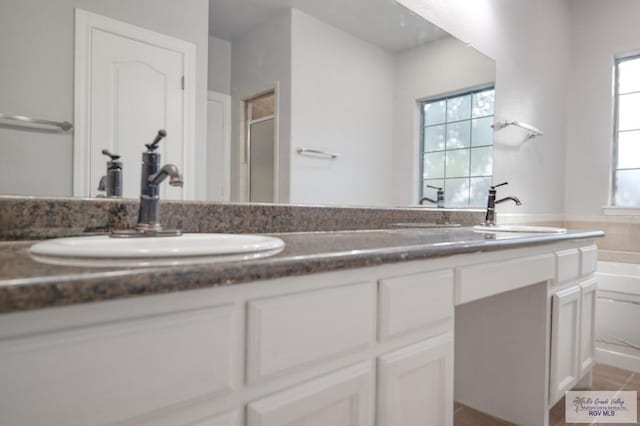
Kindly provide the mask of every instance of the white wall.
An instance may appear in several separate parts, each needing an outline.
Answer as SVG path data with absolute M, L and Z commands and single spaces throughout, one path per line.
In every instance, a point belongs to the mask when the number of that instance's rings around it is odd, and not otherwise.
M 499 211 L 536 214 L 544 213 L 555 214 L 564 212 L 565 148 L 565 136 L 567 109 L 567 84 L 569 64 L 569 10 L 567 2 L 555 0 L 479 0 L 471 2 L 466 0 L 398 0 L 427 19 L 496 60 L 496 120 L 508 119 L 527 122 L 542 129 L 545 133 L 544 137 L 522 142 L 523 132 L 517 129 L 507 129 L 497 132 L 494 147 L 494 182 L 508 180 L 511 186 L 501 190 L 499 194 L 520 196 L 523 206 L 500 205 Z
M 393 168 L 392 175 L 394 204 L 401 205 L 417 204 L 422 179 L 419 174 L 420 130 L 420 115 L 419 100 L 455 91 L 475 88 L 495 81 L 495 64 L 493 60 L 466 45 L 453 37 L 447 37 L 425 45 L 396 55 L 395 60 L 395 81 L 393 141 Z
M 298 203 L 385 205 L 391 203 L 391 139 L 392 135 L 394 62 L 392 55 L 295 9 L 292 13 L 292 109 L 291 154 L 291 202 Z M 295 151 L 298 147 L 317 149 L 341 153 L 340 158 L 333 160 L 310 158 L 298 155 Z
M 208 51 L 208 90 L 222 93 L 227 95 L 231 94 L 231 43 L 213 36 L 209 36 Z
M 611 157 L 613 138 L 613 69 L 615 56 L 640 52 L 640 35 L 636 18 L 640 15 L 640 3 L 633 0 L 612 0 L 605 2 L 594 0 L 571 1 L 572 20 L 570 77 L 568 83 L 569 94 L 568 101 L 566 191 L 566 210 L 569 215 L 602 215 L 602 207 L 608 204 L 610 185 Z
M 61 0 L 53 1 L 31 0 L 1 0 L 0 5 L 0 67 L 2 74 L 0 81 L 0 113 L 19 114 L 58 121 L 73 121 L 74 11 L 76 7 L 188 41 L 196 44 L 196 178 L 205 180 L 206 136 L 207 46 L 208 42 L 208 0 L 183 0 L 179 2 L 171 0 Z M 0 182 L 0 194 L 22 194 L 67 196 L 72 194 L 72 133 L 54 134 L 0 128 L 0 168 L 2 175 Z M 150 129 L 150 139 L 157 129 Z M 144 141 L 140 141 L 142 153 Z
M 239 139 L 241 126 L 240 121 L 240 113 L 243 99 L 279 85 L 279 131 L 279 202 L 287 202 L 289 198 L 289 161 L 291 101 L 291 11 L 287 10 L 236 40 L 231 41 L 231 83 L 232 105 L 232 154 L 231 195 L 233 201 L 244 201 L 239 195 L 241 186 L 247 184 L 242 179 L 242 171 L 238 167 L 243 151 Z

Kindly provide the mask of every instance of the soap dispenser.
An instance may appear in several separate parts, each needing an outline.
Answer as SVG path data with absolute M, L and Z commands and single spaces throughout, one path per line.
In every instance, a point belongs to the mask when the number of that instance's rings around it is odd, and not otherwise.
M 113 154 L 104 148 L 101 153 L 110 158 L 110 159 L 107 163 L 107 168 L 106 175 L 101 178 L 98 187 L 98 191 L 105 191 L 108 198 L 122 198 L 122 162 L 117 160 L 119 160 L 121 155 Z

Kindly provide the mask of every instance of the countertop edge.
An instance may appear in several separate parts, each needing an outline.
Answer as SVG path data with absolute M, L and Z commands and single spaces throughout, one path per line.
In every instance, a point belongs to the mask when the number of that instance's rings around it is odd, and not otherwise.
M 481 252 L 489 252 L 515 248 L 550 244 L 566 241 L 604 237 L 604 231 L 579 231 L 565 234 L 554 234 L 528 235 L 520 238 L 497 240 L 481 240 L 434 244 L 402 245 L 371 249 L 341 251 L 246 261 L 173 267 L 158 267 L 109 271 L 88 269 L 83 273 L 44 277 L 19 278 L 0 281 L 0 314 L 128 298 L 141 296 L 217 287 L 289 277 L 376 266 L 394 263 Z

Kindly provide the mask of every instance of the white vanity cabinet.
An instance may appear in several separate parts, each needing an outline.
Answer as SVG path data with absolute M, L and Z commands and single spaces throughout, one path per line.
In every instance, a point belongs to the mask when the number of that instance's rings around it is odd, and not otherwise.
M 63 424 L 67 426 L 92 424 L 250 426 L 374 426 L 378 402 L 390 413 L 418 409 L 451 425 L 453 393 L 453 269 L 445 258 L 295 277 L 216 288 L 0 315 L 0 424 Z M 429 413 L 415 401 L 429 402 Z M 376 401 L 382 385 L 386 396 Z M 386 423 L 401 426 L 412 421 Z M 412 403 L 407 394 L 419 398 Z
M 551 318 L 551 351 L 549 404 L 553 405 L 569 390 L 590 372 L 594 364 L 595 346 L 595 313 L 597 282 L 593 277 L 597 256 L 595 245 L 557 253 L 558 262 L 557 266 L 558 272 L 551 294 L 552 313 Z
M 555 395 L 590 369 L 593 362 L 593 310 L 595 283 L 579 261 L 584 242 L 579 241 L 442 257 L 220 287 L 0 315 L 0 424 L 63 424 L 67 426 L 93 424 L 235 426 L 376 426 L 453 425 L 454 375 L 457 396 L 484 412 L 523 424 L 539 424 L 546 415 L 550 381 L 557 389 Z M 569 250 L 577 272 L 562 272 L 563 282 L 557 285 L 557 254 Z M 528 405 L 511 403 L 524 394 Z M 550 349 L 553 374 L 549 378 Z
M 460 265 L 456 269 L 455 355 L 455 399 L 459 402 L 516 424 L 547 425 L 549 411 L 564 394 L 589 374 L 593 365 L 593 328 L 594 302 L 596 284 L 593 278 L 598 251 L 594 244 L 567 241 L 546 252 L 522 250 L 522 256 Z

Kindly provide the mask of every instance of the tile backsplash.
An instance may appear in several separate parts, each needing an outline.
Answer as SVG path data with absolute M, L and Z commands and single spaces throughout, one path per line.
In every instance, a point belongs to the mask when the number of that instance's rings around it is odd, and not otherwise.
M 456 223 L 464 225 L 477 225 L 485 218 L 482 210 L 460 210 L 419 208 L 415 207 L 395 208 L 260 204 L 248 204 L 162 201 L 161 218 L 163 226 L 170 228 L 179 228 L 186 232 L 261 233 L 381 229 L 390 228 L 396 223 Z M 0 196 L 0 240 L 28 240 L 105 233 L 112 229 L 127 229 L 135 226 L 137 220 L 138 200 L 128 200 Z

